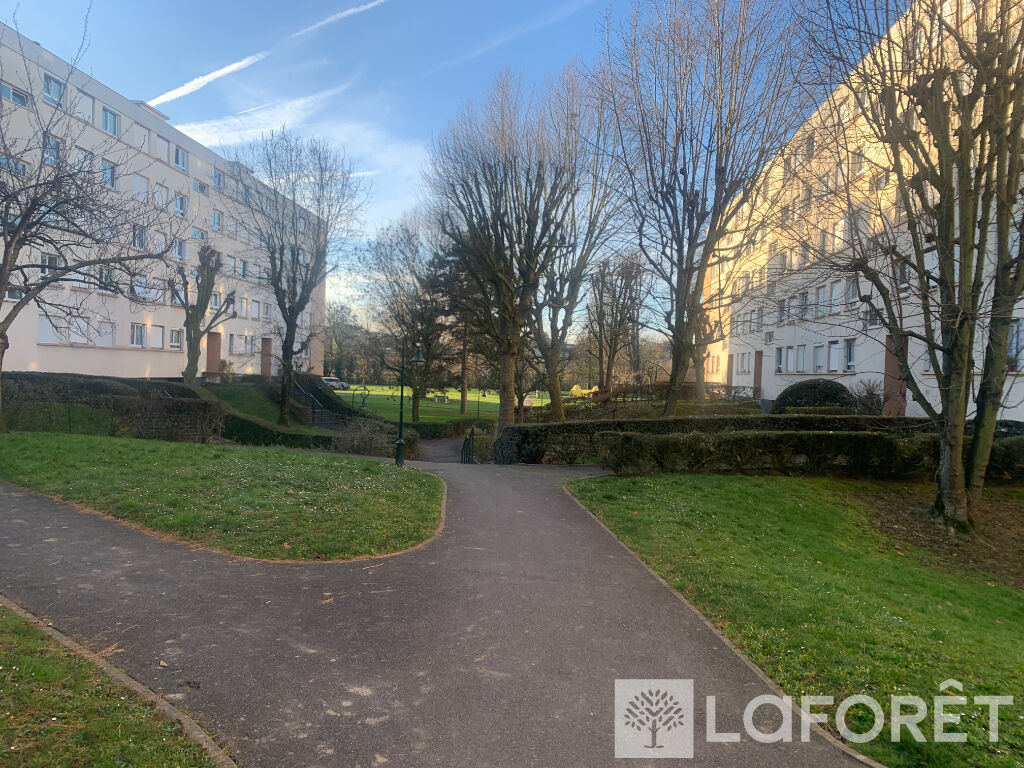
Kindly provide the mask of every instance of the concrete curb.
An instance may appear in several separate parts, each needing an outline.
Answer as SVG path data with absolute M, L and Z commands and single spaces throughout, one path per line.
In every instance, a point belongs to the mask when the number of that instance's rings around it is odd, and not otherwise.
M 59 645 L 94 664 L 115 682 L 127 688 L 139 699 L 168 719 L 180 724 L 186 736 L 203 748 L 219 768 L 239 768 L 233 759 L 189 716 L 152 690 L 109 663 L 87 648 L 54 628 L 7 597 L 0 595 L 0 605 L 30 623 Z
M 652 576 L 674 595 L 693 614 L 741 661 L 777 696 L 782 697 L 787 695 L 779 685 L 773 680 L 758 666 L 732 641 L 726 636 L 694 605 L 677 589 L 668 582 L 649 565 L 570 492 L 566 483 L 562 487 L 563 492 L 589 517 L 595 522 Z M 855 750 L 818 724 L 811 722 L 812 730 L 832 745 L 853 759 L 871 768 L 890 768 Z M 803 714 L 794 697 L 792 709 L 797 723 Z

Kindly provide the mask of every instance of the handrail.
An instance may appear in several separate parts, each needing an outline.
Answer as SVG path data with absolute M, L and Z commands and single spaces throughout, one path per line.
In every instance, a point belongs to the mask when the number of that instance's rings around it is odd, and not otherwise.
M 464 439 L 461 455 L 461 463 L 466 464 L 471 464 L 476 463 L 475 456 L 475 427 L 474 425 Z

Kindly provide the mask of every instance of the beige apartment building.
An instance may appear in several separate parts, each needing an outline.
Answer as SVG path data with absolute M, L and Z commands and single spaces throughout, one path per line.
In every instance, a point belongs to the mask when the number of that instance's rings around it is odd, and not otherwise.
M 705 361 L 706 381 L 750 388 L 758 399 L 771 402 L 791 383 L 810 378 L 832 378 L 851 388 L 868 381 L 884 390 L 884 414 L 923 416 L 924 410 L 909 394 L 900 376 L 891 338 L 860 296 L 874 291 L 862 278 L 838 268 L 854 248 L 865 249 L 872 239 L 905 237 L 907 222 L 899 204 L 894 175 L 862 112 L 863 103 L 849 89 L 836 91 L 793 136 L 785 150 L 758 180 L 759 191 L 745 214 L 751 227 L 724 244 L 725 258 L 710 267 L 705 295 L 723 297 L 711 314 L 723 334 L 721 340 L 708 346 Z M 1024 420 L 1024 308 L 1018 303 L 1011 326 L 1008 367 L 1001 418 Z M 906 327 L 920 331 L 924 322 L 911 275 L 893 274 L 887 287 L 901 307 Z M 926 344 L 910 338 L 906 355 L 927 399 L 937 406 L 939 398 Z M 975 361 L 984 361 L 985 333 L 978 333 Z M 957 14 L 957 0 L 943 2 L 943 13 Z M 939 44 L 934 40 L 921 39 L 916 45 Z
M 153 239 L 151 250 L 162 250 L 170 239 L 168 256 L 152 270 L 152 278 L 131 285 L 128 296 L 63 284 L 46 289 L 46 300 L 58 305 L 65 301 L 92 318 L 77 328 L 53 323 L 32 304 L 24 308 L 9 331 L 10 347 L 4 359 L 4 370 L 42 371 L 157 378 L 180 377 L 185 366 L 183 310 L 175 305 L 161 273 L 195 262 L 198 249 L 207 243 L 223 254 L 224 266 L 211 302 L 212 310 L 234 291 L 234 313 L 205 338 L 199 371 L 218 372 L 226 360 L 236 373 L 278 374 L 281 340 L 278 310 L 256 240 L 237 219 L 237 186 L 226 183 L 234 170 L 230 162 L 172 127 L 164 114 L 141 101 L 126 99 L 5 25 L 0 25 L 0 92 L 4 105 L 4 132 L 38 131 L 30 110 L 64 109 L 72 118 L 63 123 L 74 126 L 74 151 L 90 154 L 117 191 L 151 202 L 165 213 L 166 224 L 139 236 Z M 326 286 L 321 283 L 300 323 L 300 334 L 323 324 Z M 296 360 L 296 367 L 322 371 L 323 344 L 314 336 L 307 352 Z M 2 297 L 1 314 L 20 296 L 14 289 Z M 46 264 L 45 252 L 31 257 Z

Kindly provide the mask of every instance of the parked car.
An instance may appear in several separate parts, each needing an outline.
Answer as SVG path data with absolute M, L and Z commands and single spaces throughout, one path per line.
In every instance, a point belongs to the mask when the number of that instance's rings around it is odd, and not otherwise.
M 323 382 L 334 391 L 341 391 L 348 390 L 351 386 L 348 384 L 335 377 L 326 377 L 322 377 Z

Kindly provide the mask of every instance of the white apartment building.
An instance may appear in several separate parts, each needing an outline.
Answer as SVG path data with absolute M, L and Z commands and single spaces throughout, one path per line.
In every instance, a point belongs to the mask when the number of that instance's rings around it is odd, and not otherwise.
M 871 243 L 884 235 L 892 240 L 906 236 L 906 217 L 897 204 L 895 177 L 884 158 L 852 92 L 841 90 L 830 97 L 794 135 L 783 154 L 757 180 L 763 191 L 750 219 L 760 224 L 754 236 L 737 245 L 738 258 L 713 265 L 706 283 L 707 295 L 723 295 L 723 305 L 716 313 L 725 337 L 708 347 L 705 368 L 706 381 L 751 388 L 756 398 L 771 402 L 789 385 L 810 378 L 835 379 L 850 388 L 871 380 L 885 391 L 885 415 L 925 416 L 924 409 L 910 394 L 900 376 L 891 338 L 861 296 L 875 292 L 864 280 L 836 267 L 855 246 L 869 252 Z M 1001 419 L 1024 420 L 1024 305 L 1018 304 L 1012 320 Z M 904 328 L 923 332 L 922 310 L 911 274 L 894 273 L 887 289 L 904 312 Z M 926 342 L 908 339 L 907 358 L 927 400 L 938 407 L 939 395 Z M 977 334 L 975 389 L 984 357 L 986 337 L 983 325 Z M 842 135 L 845 145 L 829 150 L 822 135 Z M 946 1 L 943 13 L 954 14 L 958 4 Z
M 199 248 L 207 243 L 223 254 L 224 267 L 211 302 L 213 310 L 234 290 L 234 314 L 206 337 L 198 370 L 217 372 L 227 360 L 236 373 L 277 374 L 280 357 L 279 313 L 256 242 L 233 216 L 227 180 L 233 164 L 169 125 L 167 116 L 142 101 L 127 99 L 0 23 L 0 94 L 4 109 L 3 131 L 38 131 L 28 113 L 33 109 L 62 109 L 74 117 L 76 151 L 93 154 L 106 180 L 123 194 L 149 200 L 167 211 L 167 232 L 151 231 L 139 237 L 173 239 L 166 262 L 194 263 Z M 93 317 L 87 328 L 56 327 L 33 303 L 25 307 L 8 332 L 10 346 L 4 358 L 4 369 L 158 378 L 180 377 L 185 366 L 183 310 L 174 304 L 164 282 L 156 279 L 131 286 L 131 297 L 79 287 L 71 283 L 46 289 L 46 300 L 60 305 L 63 297 Z M 321 283 L 300 323 L 300 331 L 321 325 L 324 316 L 325 286 Z M 314 338 L 303 358 L 296 358 L 296 366 L 315 371 L 322 370 L 323 344 Z M 16 289 L 1 297 L 0 316 L 20 297 Z M 45 252 L 33 257 L 46 264 Z M 103 156 L 117 156 L 116 165 Z

